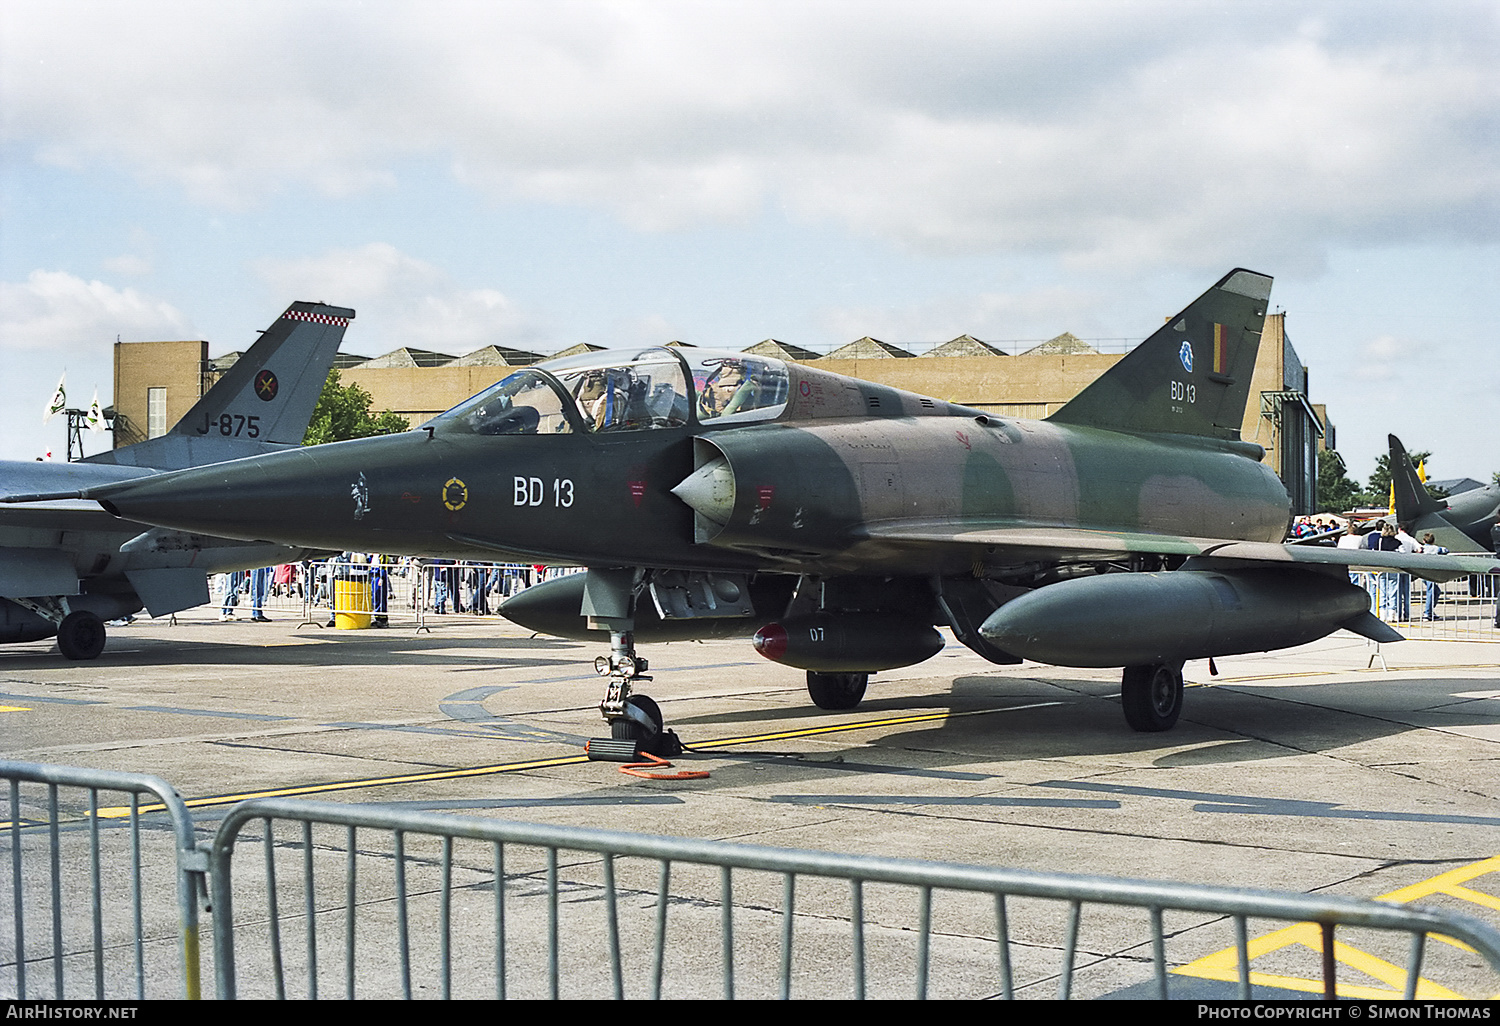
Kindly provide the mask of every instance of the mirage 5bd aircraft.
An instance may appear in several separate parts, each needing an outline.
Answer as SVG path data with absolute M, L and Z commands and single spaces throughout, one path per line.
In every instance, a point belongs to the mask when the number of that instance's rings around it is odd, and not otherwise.
M 647 669 L 636 642 L 751 635 L 763 656 L 806 670 L 811 699 L 822 708 L 853 708 L 873 672 L 922 662 L 943 647 L 939 624 L 988 660 L 1122 668 L 1125 719 L 1137 730 L 1168 730 L 1181 713 L 1185 660 L 1302 645 L 1342 627 L 1387 642 L 1401 637 L 1369 612 L 1369 596 L 1346 576 L 1349 562 L 1443 578 L 1496 568 L 1495 558 L 1413 555 L 1282 545 L 1290 517 L 1288 494 L 1255 445 L 1238 439 L 1272 279 L 1235 269 L 1045 422 L 1013 419 L 798 365 L 738 353 L 661 348 L 588 354 L 527 367 L 408 434 L 338 443 L 86 490 L 115 514 L 172 528 L 304 546 L 582 565 L 588 572 L 536 586 L 504 603 L 501 613 L 540 632 L 610 641 L 595 667 L 608 680 L 601 708 L 614 737 L 665 754 L 676 744 L 655 703 L 636 691 Z

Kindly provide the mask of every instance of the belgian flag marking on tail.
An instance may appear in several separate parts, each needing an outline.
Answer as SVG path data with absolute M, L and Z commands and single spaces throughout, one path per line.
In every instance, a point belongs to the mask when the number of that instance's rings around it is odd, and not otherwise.
M 1219 375 L 1227 374 L 1228 358 L 1228 330 L 1225 325 L 1218 323 L 1212 323 L 1213 336 L 1212 347 L 1212 372 Z

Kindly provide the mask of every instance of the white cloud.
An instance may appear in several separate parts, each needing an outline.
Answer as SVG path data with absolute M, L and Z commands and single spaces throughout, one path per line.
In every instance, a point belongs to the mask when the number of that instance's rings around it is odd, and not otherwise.
M 4 135 L 46 161 L 78 165 L 120 161 L 148 180 L 172 182 L 202 201 L 241 207 L 277 190 L 311 186 L 332 197 L 393 185 L 408 157 L 449 161 L 457 178 L 494 196 L 598 207 L 641 229 L 666 230 L 751 218 L 767 204 L 919 250 L 1040 252 L 1115 270 L 1183 263 L 1218 268 L 1227 262 L 1320 268 L 1328 245 L 1494 240 L 1500 229 L 1500 87 L 1495 11 L 1487 3 L 1186 5 L 1169 3 L 925 4 L 632 3 L 222 4 L 8 4 L 0 66 Z
M 490 344 L 524 346 L 543 336 L 537 321 L 496 289 L 462 289 L 440 268 L 403 254 L 388 243 L 371 243 L 359 248 L 332 250 L 315 257 L 284 261 L 262 260 L 255 265 L 256 274 L 284 299 L 314 299 L 357 309 L 355 327 L 368 322 L 370 332 L 351 332 L 351 347 L 378 353 L 406 345 L 459 355 Z
M 1410 378 L 1423 361 L 1436 358 L 1441 347 L 1391 335 L 1382 335 L 1367 341 L 1360 346 L 1358 356 L 1349 369 L 1353 377 L 1364 382 L 1380 382 L 1393 381 L 1399 385 L 1402 380 Z
M 0 348 L 12 350 L 39 350 L 101 354 L 109 360 L 110 346 L 117 338 L 126 341 L 192 338 L 190 319 L 164 301 L 153 299 L 130 288 L 118 289 L 97 280 L 87 281 L 65 272 L 36 270 L 22 283 L 0 281 Z
M 120 289 L 99 281 L 88 281 L 64 272 L 36 270 L 22 282 L 0 282 L 0 367 L 4 367 L 4 403 L 0 403 L 0 459 L 30 459 L 50 449 L 60 457 L 65 451 L 64 422 L 60 417 L 43 428 L 40 415 L 60 376 L 65 370 L 71 406 L 84 405 L 96 387 L 106 405 L 112 392 L 113 344 L 117 338 L 126 341 L 194 338 L 192 322 L 172 305 L 128 288 Z M 92 439 L 86 443 L 92 452 L 101 445 Z

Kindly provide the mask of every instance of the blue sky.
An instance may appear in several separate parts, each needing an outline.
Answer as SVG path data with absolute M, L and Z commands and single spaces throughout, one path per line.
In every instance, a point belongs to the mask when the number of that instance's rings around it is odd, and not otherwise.
M 1143 336 L 1235 265 L 1275 275 L 1274 302 L 1311 373 L 1313 400 L 1327 403 L 1353 474 L 1367 476 L 1390 431 L 1436 454 L 1434 474 L 1485 478 L 1500 468 L 1500 384 L 1493 313 L 1500 268 L 1500 9 L 1490 3 L 474 3 L 12 3 L 0 18 L 0 458 L 63 450 L 62 421 L 41 425 L 41 410 L 64 368 L 73 403 L 110 399 L 110 343 L 120 339 L 207 338 L 214 354 L 244 347 L 291 299 L 318 299 L 358 309 L 344 348 L 373 355 L 406 344 L 459 354 L 493 342 L 549 352 L 572 344 L 670 341 L 737 347 L 770 337 L 823 350 L 867 334 L 919 351 L 965 331 L 989 340 Z

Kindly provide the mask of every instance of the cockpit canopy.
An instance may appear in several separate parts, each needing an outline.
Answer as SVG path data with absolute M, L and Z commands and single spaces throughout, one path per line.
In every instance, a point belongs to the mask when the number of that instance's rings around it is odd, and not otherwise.
M 779 360 L 724 351 L 654 347 L 637 351 L 600 351 L 541 363 L 518 371 L 434 419 L 430 425 L 437 430 L 484 435 L 598 433 L 679 427 L 690 424 L 739 423 L 773 419 L 784 411 L 790 386 L 786 365 Z

